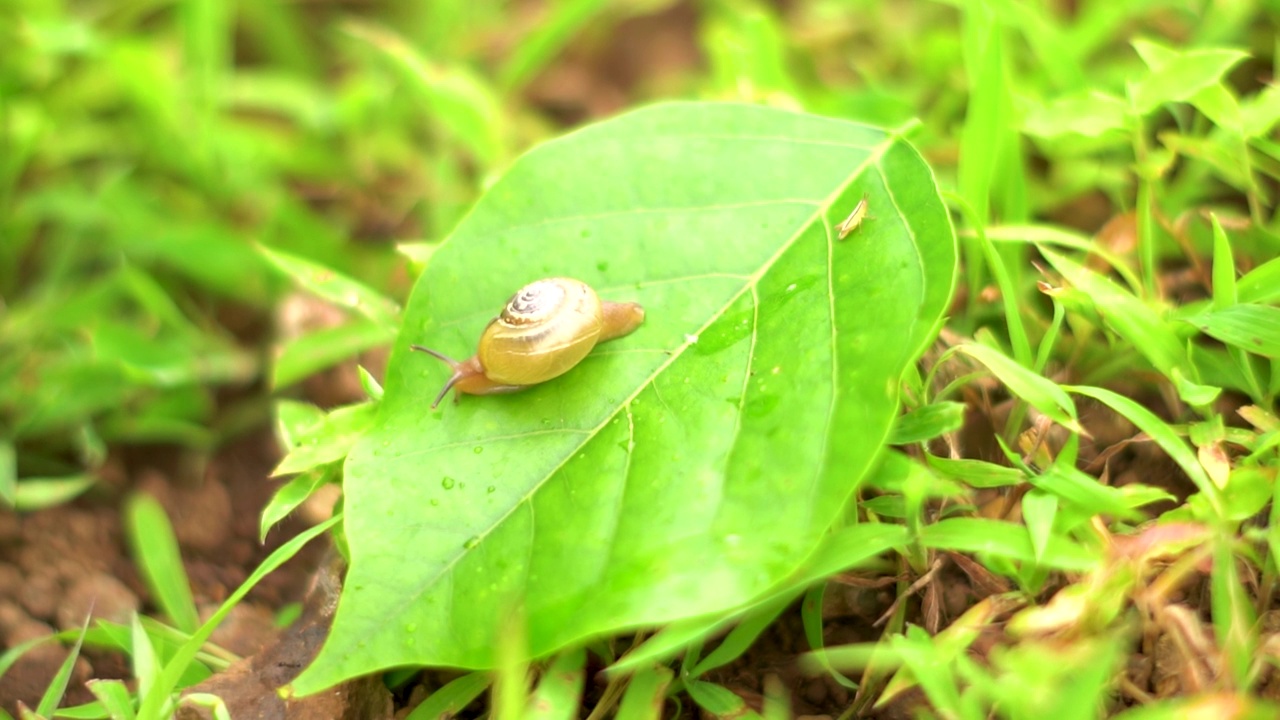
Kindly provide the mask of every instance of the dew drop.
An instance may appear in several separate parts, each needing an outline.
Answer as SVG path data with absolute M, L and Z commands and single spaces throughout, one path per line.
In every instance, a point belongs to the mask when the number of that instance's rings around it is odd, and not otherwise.
M 404 627 L 405 633 L 412 633 L 416 632 L 417 628 L 416 623 L 407 623 Z
M 473 536 L 464 542 L 463 545 L 464 549 L 473 549 L 479 544 L 480 540 L 480 536 Z
M 441 482 L 443 489 L 448 490 L 452 489 L 455 485 L 455 481 L 452 477 L 444 476 Z
M 491 485 L 487 487 L 487 493 L 494 493 L 496 490 L 496 486 L 492 485 Z
M 473 452 L 478 455 L 482 453 L 483 451 L 483 447 L 481 446 L 477 446 L 473 448 Z

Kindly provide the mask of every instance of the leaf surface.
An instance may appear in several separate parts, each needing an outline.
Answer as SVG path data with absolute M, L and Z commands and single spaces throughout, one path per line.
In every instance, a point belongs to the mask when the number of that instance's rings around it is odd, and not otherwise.
M 530 652 L 540 656 L 588 637 L 731 610 L 786 579 L 812 553 L 879 452 L 896 413 L 899 376 L 932 338 L 955 283 L 955 236 L 928 166 L 900 136 L 877 128 L 761 107 L 683 102 L 636 111 L 547 143 L 516 162 L 437 252 L 414 290 L 389 366 L 379 422 L 350 454 L 345 470 L 345 510 L 351 563 L 329 642 L 294 687 L 303 694 L 375 669 L 412 664 L 492 668 L 497 629 L 515 612 L 524 618 Z M 482 329 L 518 287 L 549 275 L 588 281 L 605 299 L 643 303 L 648 318 L 636 333 L 600 346 L 568 374 L 517 394 L 473 397 L 427 409 L 448 374 L 441 363 L 406 346 L 417 342 L 461 359 L 473 353 Z M 871 212 L 859 231 L 838 242 L 832 230 L 866 194 Z

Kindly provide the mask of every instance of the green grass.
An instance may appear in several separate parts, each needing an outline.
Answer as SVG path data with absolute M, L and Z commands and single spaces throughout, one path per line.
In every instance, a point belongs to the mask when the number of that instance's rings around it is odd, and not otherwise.
M 436 691 L 411 717 L 457 711 L 487 691 L 492 717 L 658 717 L 692 705 L 718 717 L 786 717 L 791 710 L 774 685 L 754 709 L 717 678 L 797 601 L 811 649 L 805 667 L 852 689 L 847 718 L 918 686 L 933 717 L 1182 717 L 1193 709 L 1234 717 L 1273 716 L 1259 692 L 1273 665 L 1261 623 L 1277 584 L 1276 477 L 1280 462 L 1280 248 L 1274 198 L 1280 173 L 1274 3 L 893 3 L 816 0 L 789 4 L 697 2 L 689 20 L 674 21 L 670 3 L 544 2 L 528 17 L 488 3 L 309 3 L 59 4 L 26 0 L 1 12 L 0 173 L 0 500 L 26 512 L 88 494 L 114 451 L 156 442 L 210 452 L 228 438 L 274 419 L 286 453 L 276 473 L 291 476 L 262 515 L 263 534 L 325 483 L 343 484 L 345 518 L 333 536 L 352 563 L 329 645 L 295 688 L 306 692 L 397 664 L 480 669 Z M 465 357 L 508 293 L 538 275 L 582 276 L 609 297 L 645 303 L 647 324 L 556 381 L 514 396 L 466 398 L 428 412 L 442 369 L 404 350 L 419 342 Z M 98 717 L 162 717 L 175 691 L 226 665 L 197 620 L 171 531 L 153 504 L 137 499 L 127 511 L 137 559 L 171 628 L 148 619 L 59 637 L 130 652 L 140 687 L 95 683 Z M 899 579 L 877 643 L 823 648 L 822 598 L 828 577 L 848 571 Z M 737 100 L 763 107 L 683 104 L 647 108 L 570 135 L 536 99 L 544 72 L 565 71 L 633 108 L 657 99 Z M 609 49 L 649 23 L 694 40 L 702 62 L 618 82 Z M 324 409 L 297 400 L 300 381 L 366 350 L 393 346 L 385 378 L 360 369 L 366 400 Z M 1182 649 L 1179 697 L 1157 699 L 1128 681 L 1126 660 L 1162 639 Z M 335 310 L 336 323 L 286 338 L 261 329 L 298 293 Z M 959 619 L 930 616 L 942 570 L 960 567 L 983 592 Z M 605 667 L 609 684 L 596 704 L 583 707 L 585 667 Z M 852 233 L 839 227 L 865 197 L 865 215 Z M 63 692 L 59 678 L 40 706 L 46 716 Z M 1204 599 L 1194 606 L 1173 593 L 1191 585 Z M 1111 467 L 1128 467 L 1139 482 L 1117 483 Z

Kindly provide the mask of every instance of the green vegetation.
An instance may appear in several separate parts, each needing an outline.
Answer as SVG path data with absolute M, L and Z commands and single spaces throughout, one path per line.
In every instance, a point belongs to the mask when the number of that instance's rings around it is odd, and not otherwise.
M 205 452 L 272 417 L 286 452 L 276 474 L 290 477 L 261 516 L 262 535 L 326 483 L 342 485 L 341 513 L 278 550 L 208 621 L 199 622 L 171 528 L 154 502 L 136 497 L 124 510 L 137 561 L 167 622 L 97 623 L 58 639 L 128 652 L 139 683 L 96 682 L 97 702 L 62 717 L 165 718 L 178 691 L 227 666 L 230 657 L 205 643 L 219 619 L 265 574 L 327 528 L 350 566 L 328 644 L 289 691 L 311 694 L 351 677 L 408 665 L 473 670 L 436 690 L 409 717 L 441 717 L 486 696 L 489 717 L 655 717 L 700 710 L 717 717 L 788 717 L 790 689 L 763 677 L 757 699 L 732 691 L 715 675 L 796 612 L 810 647 L 801 667 L 849 690 L 845 718 L 917 694 L 918 712 L 938 718 L 1275 717 L 1274 606 L 1280 554 L 1280 235 L 1274 208 L 1280 165 L 1276 3 L 894 3 L 811 0 L 791 4 L 550 1 L 519 8 L 471 2 L 337 4 L 22 2 L 1 12 L 0 158 L 0 498 L 24 512 L 90 493 L 113 451 L 158 442 Z M 417 342 L 463 358 L 514 288 L 551 274 L 581 277 L 609 299 L 642 302 L 647 322 L 554 381 L 519 393 L 429 406 L 446 374 L 441 364 L 406 347 Z M 894 597 L 868 642 L 825 647 L 826 599 L 841 583 L 880 587 Z M 392 348 L 382 380 L 361 368 L 364 401 L 329 409 L 296 400 L 296 384 L 367 349 Z M 299 295 L 333 310 L 340 320 L 302 333 L 266 330 Z M 620 47 L 633 32 L 685 46 L 699 61 L 626 60 Z M 1136 657 L 1174 668 L 1164 690 L 1133 678 Z M 70 677 L 71 658 L 35 712 L 49 718 Z M 588 704 L 583 686 L 599 667 L 609 685 Z M 618 113 L 571 134 L 566 119 Z M 225 713 L 216 697 L 187 700 Z M 28 648 L 0 655 L 0 672 Z M 967 589 L 959 607 L 943 585 Z

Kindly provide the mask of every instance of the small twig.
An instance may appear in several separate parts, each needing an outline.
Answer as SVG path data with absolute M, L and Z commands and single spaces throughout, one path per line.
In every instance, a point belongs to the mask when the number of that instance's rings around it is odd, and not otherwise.
M 873 625 L 873 627 L 879 627 L 886 623 L 891 616 L 896 612 L 899 605 L 908 597 L 916 592 L 925 585 L 930 582 L 943 565 L 943 559 L 940 555 L 934 561 L 928 571 L 918 579 L 903 593 L 896 598 L 889 608 Z

